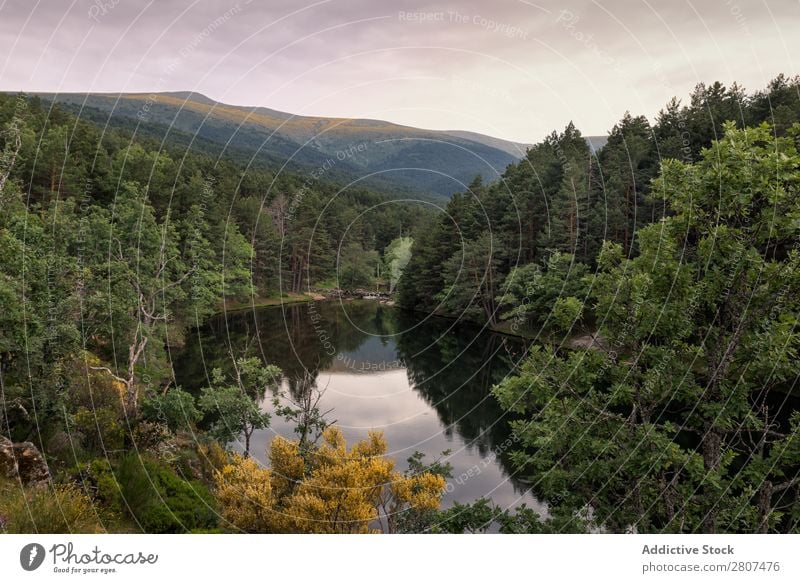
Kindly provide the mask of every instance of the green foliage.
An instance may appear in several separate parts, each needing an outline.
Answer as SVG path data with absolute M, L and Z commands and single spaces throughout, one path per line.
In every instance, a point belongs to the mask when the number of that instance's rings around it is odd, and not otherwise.
M 101 458 L 92 460 L 80 468 L 77 475 L 85 492 L 95 501 L 114 513 L 121 514 L 123 510 L 120 486 L 116 478 L 114 470 L 108 458 Z
M 323 178 L 273 173 L 187 150 L 188 143 L 149 141 L 143 126 L 134 133 L 109 129 L 101 119 L 99 126 L 26 96 L 0 95 L 0 305 L 0 356 L 4 386 L 0 422 L 14 438 L 27 439 L 33 430 L 41 433 L 44 442 L 74 422 L 95 454 L 119 444 L 120 434 L 115 425 L 127 417 L 135 427 L 143 397 L 161 393 L 173 377 L 167 348 L 180 346 L 185 328 L 200 325 L 228 299 L 238 302 L 257 294 L 302 290 L 336 274 L 335 249 L 345 237 L 362 251 L 358 261 L 377 262 L 378 255 L 397 233 L 408 231 L 425 212 L 421 205 L 383 204 L 385 197 L 357 187 L 344 192 Z M 177 395 L 166 395 L 168 402 L 148 404 L 147 416 L 159 416 L 150 405 L 173 410 L 166 422 L 174 429 L 189 427 L 196 417 L 186 399 L 170 402 Z M 187 410 L 186 420 L 173 413 L 184 405 Z M 364 279 L 360 270 L 352 280 Z
M 488 531 L 500 512 L 488 498 L 481 498 L 471 503 L 465 504 L 457 502 L 451 507 L 438 513 L 429 528 L 433 533 L 463 534 L 461 533 L 480 533 Z
M 554 251 L 573 258 L 575 268 L 593 270 L 603 241 L 619 243 L 623 257 L 636 256 L 640 229 L 671 214 L 670 197 L 651 183 L 659 171 L 659 161 L 673 158 L 692 163 L 700 159 L 700 152 L 722 133 L 722 122 L 734 119 L 738 127 L 779 119 L 778 135 L 788 134 L 792 123 L 800 120 L 799 78 L 778 77 L 771 82 L 767 90 L 748 97 L 736 84 L 728 88 L 718 83 L 697 86 L 685 106 L 673 98 L 652 127 L 645 117 L 626 114 L 610 131 L 607 143 L 597 152 L 590 152 L 579 130 L 571 123 L 529 148 L 525 159 L 507 167 L 500 180 L 487 186 L 477 182 L 450 199 L 444 215 L 421 227 L 415 235 L 414 252 L 398 291 L 398 303 L 403 307 L 493 323 L 485 296 L 491 287 L 499 298 L 499 320 L 522 321 L 535 330 L 547 321 L 558 297 L 573 297 L 584 302 L 586 288 L 558 293 L 559 284 L 573 278 L 553 276 L 556 292 L 539 309 L 525 305 L 526 294 L 516 280 L 526 284 L 536 277 L 536 265 L 543 269 Z M 593 321 L 593 305 L 584 303 L 583 321 Z M 486 251 L 489 237 L 492 253 Z
M 496 532 L 507 534 L 556 534 L 560 532 L 565 522 L 558 515 L 544 519 L 535 511 L 524 504 L 512 510 L 499 508 L 489 499 L 484 497 L 467 504 L 455 503 L 451 508 L 437 512 L 431 519 L 424 532 L 454 534 Z M 577 532 L 585 532 L 581 524 L 572 522 L 571 530 Z
M 394 291 L 404 272 L 411 258 L 413 242 L 413 238 L 409 237 L 398 237 L 389 244 L 384 251 L 383 259 L 384 267 L 384 272 L 388 274 L 389 280 L 389 292 Z
M 368 252 L 359 244 L 355 242 L 349 242 L 339 250 L 338 263 L 338 286 L 343 289 L 354 289 L 358 287 L 366 287 L 374 285 L 379 261 L 379 254 L 373 250 Z
M 532 328 L 541 327 L 558 330 L 568 330 L 581 315 L 583 302 L 587 296 L 589 288 L 588 267 L 584 264 L 576 262 L 573 255 L 557 252 L 553 252 L 543 266 L 532 263 L 513 269 L 504 282 L 503 293 L 499 298 L 499 305 L 504 309 L 502 318 L 506 320 L 520 320 L 527 326 Z
M 577 325 L 581 318 L 583 310 L 583 303 L 577 298 L 570 296 L 568 297 L 561 297 L 556 300 L 553 309 L 552 317 L 554 327 L 563 330 L 571 330 Z
M 115 475 L 120 490 L 121 504 L 145 533 L 176 533 L 213 528 L 217 525 L 217 515 L 214 505 L 214 500 L 207 487 L 200 482 L 184 480 L 168 467 L 156 460 L 148 457 L 131 454 L 120 460 Z
M 442 267 L 445 286 L 436 297 L 441 307 L 446 313 L 476 320 L 483 319 L 491 323 L 495 323 L 496 315 L 495 296 L 497 292 L 498 268 L 500 261 L 494 248 L 494 242 L 490 234 L 484 234 L 475 240 L 466 242 L 461 252 L 457 252 L 443 263 Z
M 116 410 L 103 407 L 89 409 L 82 407 L 72 416 L 72 429 L 83 436 L 83 444 L 90 451 L 108 453 L 121 450 L 124 444 L 125 434 L 125 426 L 121 423 Z
M 511 425 L 520 446 L 512 455 L 513 463 L 533 481 L 536 490 L 567 521 L 563 527 L 570 531 L 588 516 L 595 525 L 612 531 L 667 532 L 743 532 L 796 531 L 798 522 L 784 511 L 799 490 L 798 414 L 789 412 L 785 397 L 800 372 L 797 357 L 800 340 L 796 327 L 800 313 L 800 260 L 796 247 L 800 210 L 800 159 L 794 142 L 800 126 L 778 139 L 767 125 L 739 130 L 727 123 L 724 138 L 703 152 L 697 164 L 667 161 L 652 188 L 664 196 L 676 214 L 639 231 L 639 256 L 626 260 L 622 244 L 606 242 L 601 252 L 592 291 L 600 332 L 608 344 L 608 350 L 554 351 L 536 347 L 517 375 L 494 387 L 502 408 L 525 416 Z
M 217 385 L 216 387 L 208 387 L 204 389 L 200 401 L 200 406 L 208 414 L 214 415 L 218 418 L 211 427 L 210 434 L 216 439 L 226 444 L 236 439 L 249 427 L 253 429 L 263 429 L 269 426 L 270 418 L 269 414 L 261 412 L 258 404 L 236 386 Z M 214 379 L 220 381 L 225 382 L 221 379 Z
M 435 307 L 431 300 L 441 291 L 443 283 L 440 270 L 442 262 L 448 257 L 449 245 L 439 244 L 438 234 L 444 223 L 440 220 L 429 219 L 414 239 L 414 249 L 402 279 L 398 283 L 397 293 L 398 303 L 405 308 L 426 311 Z
M 304 289 L 341 271 L 349 285 L 364 285 L 386 269 L 402 306 L 492 322 L 498 317 L 556 331 L 596 322 L 608 351 L 534 350 L 518 376 L 502 382 L 494 391 L 503 407 L 524 417 L 512 425 L 520 444 L 512 460 L 550 504 L 560 532 L 599 525 L 613 531 L 791 531 L 797 529 L 798 416 L 787 410 L 786 399 L 797 376 L 798 254 L 798 79 L 779 76 L 763 91 L 747 97 L 738 86 L 698 85 L 686 106 L 671 100 L 653 125 L 627 113 L 611 131 L 606 146 L 592 155 L 573 123 L 530 148 L 524 161 L 509 166 L 499 182 L 486 185 L 479 179 L 449 201 L 445 213 L 432 217 L 413 205 L 381 205 L 384 198 L 364 190 L 343 191 L 321 178 L 247 171 L 234 163 L 186 151 L 185 144 L 152 142 L 101 128 L 27 98 L 0 95 L 0 356 L 3 384 L 0 424 L 22 439 L 38 429 L 43 443 L 66 430 L 80 434 L 90 455 L 124 448 L 127 418 L 132 421 L 132 442 L 150 447 L 164 440 L 162 421 L 174 431 L 191 428 L 199 416 L 191 397 L 177 389 L 161 393 L 172 376 L 168 347 L 180 342 L 183 327 L 201 323 L 228 298 Z M 258 407 L 277 377 L 256 362 L 237 362 L 235 379 L 216 371 L 199 404 L 216 436 L 227 442 L 243 433 L 246 439 L 270 420 Z M 153 500 L 171 490 L 176 510 L 199 529 L 214 524 L 191 513 L 185 482 L 167 468 L 152 467 L 162 482 L 153 492 L 127 460 L 124 474 L 130 496 L 138 488 Z M 49 494 L 76 509 L 55 527 L 91 530 L 78 497 L 59 486 Z M 115 473 L 98 465 L 90 469 L 100 499 L 112 509 Z M 539 528 L 531 513 L 519 512 L 513 519 L 494 516 L 498 528 L 516 532 Z M 180 529 L 163 508 L 154 508 L 145 520 L 153 530 Z M 54 508 L 37 492 L 28 492 L 41 516 L 27 525 L 49 521 Z M 477 524 L 492 508 L 477 505 L 465 524 Z M 768 119 L 774 126 L 740 129 Z M 26 506 L 22 496 L 11 507 Z
M 251 437 L 254 431 L 267 428 L 270 422 L 270 414 L 261 411 L 260 406 L 266 395 L 267 389 L 276 387 L 280 380 L 281 370 L 273 365 L 263 366 L 258 358 L 240 358 L 235 363 L 235 372 L 232 379 L 227 378 L 221 369 L 213 369 L 211 385 L 203 389 L 199 402 L 200 408 L 206 415 L 214 417 L 210 432 L 218 441 L 227 444 L 243 435 L 245 439 L 245 456 L 249 455 Z
M 142 412 L 144 419 L 154 422 L 165 424 L 172 432 L 191 430 L 202 417 L 201 413 L 195 405 L 194 396 L 180 389 L 180 387 L 176 387 L 164 393 L 152 395 L 142 404 Z

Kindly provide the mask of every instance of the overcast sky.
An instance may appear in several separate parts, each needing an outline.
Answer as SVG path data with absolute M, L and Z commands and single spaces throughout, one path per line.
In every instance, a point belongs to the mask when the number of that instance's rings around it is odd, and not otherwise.
M 389 0 L 257 0 L 223 1 L 159 0 L 0 0 L 0 90 L 138 92 L 192 90 L 229 104 L 264 106 L 297 114 L 376 118 L 425 128 L 471 130 L 518 141 L 533 142 L 572 119 L 586 135 L 603 135 L 626 110 L 653 117 L 671 96 L 686 97 L 697 82 L 738 80 L 749 91 L 761 88 L 778 73 L 797 74 L 800 55 L 800 1 L 766 2 L 758 0 L 632 1 L 612 0 L 463 0 L 444 2 Z

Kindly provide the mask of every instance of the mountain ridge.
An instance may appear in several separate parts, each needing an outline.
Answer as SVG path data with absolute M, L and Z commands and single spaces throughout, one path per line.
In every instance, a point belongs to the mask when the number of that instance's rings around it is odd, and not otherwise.
M 479 174 L 488 182 L 497 179 L 508 165 L 525 157 L 528 145 L 464 130 L 434 130 L 412 127 L 377 119 L 301 116 L 264 107 L 233 105 L 218 102 L 200 93 L 189 91 L 144 93 L 32 93 L 42 99 L 53 102 L 95 122 L 141 130 L 144 126 L 150 137 L 167 141 L 179 133 L 203 141 L 207 149 L 217 149 L 220 155 L 235 153 L 240 158 L 254 164 L 278 168 L 288 167 L 295 171 L 318 172 L 335 165 L 339 180 L 346 182 L 358 181 L 385 191 L 398 189 L 436 199 L 445 199 L 455 192 L 462 191 Z

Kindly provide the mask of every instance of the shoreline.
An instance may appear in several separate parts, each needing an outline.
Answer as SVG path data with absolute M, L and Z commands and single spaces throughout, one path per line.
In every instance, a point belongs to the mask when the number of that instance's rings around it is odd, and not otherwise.
M 247 310 L 268 307 L 279 307 L 284 305 L 305 303 L 319 300 L 311 294 L 296 294 L 291 292 L 285 296 L 277 297 L 271 297 L 251 296 L 248 301 L 234 301 L 236 300 L 223 301 L 220 307 L 212 314 L 216 316 L 231 312 L 239 312 Z
M 285 297 L 256 297 L 247 302 L 238 302 L 234 301 L 226 302 L 214 315 L 240 312 L 250 309 L 266 308 L 314 302 L 352 301 L 380 301 L 386 306 L 417 314 L 423 314 L 452 321 L 458 321 L 458 318 L 444 314 L 438 313 L 427 314 L 421 311 L 400 307 L 393 303 L 387 304 L 385 299 L 378 300 L 365 298 L 355 294 L 343 293 L 327 293 L 323 290 L 312 290 L 314 291 L 300 294 L 291 292 Z M 502 324 L 497 324 L 490 326 L 469 320 L 462 320 L 466 325 L 483 327 L 489 332 L 529 341 L 541 340 L 541 334 L 532 332 L 528 333 L 512 330 Z
M 423 314 L 452 321 L 460 321 L 456 317 L 438 313 L 427 314 L 423 312 L 398 306 L 391 300 L 376 298 L 365 298 L 358 294 L 336 290 L 332 293 L 317 289 L 302 294 L 291 292 L 284 297 L 254 297 L 247 303 L 231 301 L 225 303 L 214 315 L 216 316 L 244 311 L 249 309 L 274 308 L 290 305 L 317 302 L 352 301 L 379 301 L 385 306 L 417 314 Z M 464 324 L 481 327 L 489 332 L 506 336 L 530 342 L 546 343 L 553 340 L 545 337 L 539 332 L 514 331 L 503 323 L 492 325 L 481 324 L 470 320 L 461 320 Z M 592 334 L 590 329 L 573 332 L 566 340 L 566 344 L 570 345 L 575 341 Z

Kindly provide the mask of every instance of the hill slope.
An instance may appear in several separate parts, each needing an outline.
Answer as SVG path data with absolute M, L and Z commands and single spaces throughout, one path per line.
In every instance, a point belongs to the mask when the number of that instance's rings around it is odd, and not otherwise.
M 419 129 L 378 120 L 298 116 L 266 108 L 235 106 L 219 103 L 197 93 L 179 92 L 151 94 L 38 94 L 41 98 L 54 101 L 85 118 L 115 126 L 138 127 L 138 131 L 154 138 L 185 141 L 194 139 L 197 145 L 208 151 L 250 161 L 257 165 L 312 172 L 342 181 L 358 180 L 368 185 L 386 190 L 398 190 L 444 198 L 457 191 L 462 191 L 478 173 L 491 182 L 510 164 L 524 155 L 526 146 L 469 132 L 448 132 Z

